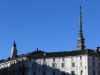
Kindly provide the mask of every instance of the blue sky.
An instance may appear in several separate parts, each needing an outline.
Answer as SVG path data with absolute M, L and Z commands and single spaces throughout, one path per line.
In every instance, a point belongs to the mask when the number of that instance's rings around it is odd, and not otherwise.
M 12 45 L 15 39 L 17 46 L 18 50 L 18 54 L 21 54 L 31 52 L 35 50 L 38 48 L 41 50 L 48 52 L 58 51 L 62 51 L 75 50 L 76 48 L 77 41 L 76 40 L 78 36 L 79 15 L 79 7 L 81 2 L 82 10 L 83 29 L 83 30 L 85 41 L 86 48 L 93 49 L 97 46 L 100 46 L 100 23 L 100 8 L 99 10 L 100 4 L 100 0 L 0 0 L 0 52 L 0 59 L 6 58 L 10 56 L 10 53 Z

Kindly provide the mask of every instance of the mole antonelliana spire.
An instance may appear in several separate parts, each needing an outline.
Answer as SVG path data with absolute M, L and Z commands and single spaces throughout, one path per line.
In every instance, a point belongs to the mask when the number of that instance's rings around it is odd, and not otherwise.
M 80 7 L 80 12 L 79 25 L 79 31 L 77 41 L 77 50 L 84 50 L 85 48 L 85 44 L 84 46 L 85 41 L 84 43 L 85 40 L 83 36 L 82 23 L 82 17 L 81 6 Z

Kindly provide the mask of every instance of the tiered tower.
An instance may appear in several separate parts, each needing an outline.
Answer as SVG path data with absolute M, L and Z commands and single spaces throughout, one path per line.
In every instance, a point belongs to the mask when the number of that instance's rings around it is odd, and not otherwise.
M 79 25 L 79 31 L 77 41 L 77 50 L 84 50 L 85 48 L 85 44 L 84 46 L 85 41 L 84 43 L 85 40 L 83 36 L 82 23 L 82 17 L 81 6 L 80 7 L 80 12 Z

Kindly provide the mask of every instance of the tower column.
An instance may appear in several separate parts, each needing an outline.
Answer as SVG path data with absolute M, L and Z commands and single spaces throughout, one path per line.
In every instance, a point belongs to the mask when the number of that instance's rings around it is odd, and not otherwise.
M 11 54 L 11 58 L 15 56 L 17 56 L 17 49 L 15 41 L 14 42 L 13 46 L 12 44 Z

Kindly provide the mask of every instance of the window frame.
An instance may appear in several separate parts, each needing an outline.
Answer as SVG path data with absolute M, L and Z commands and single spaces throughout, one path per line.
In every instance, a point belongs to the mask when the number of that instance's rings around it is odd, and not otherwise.
M 75 67 L 75 62 L 72 62 L 72 67 Z
M 61 67 L 65 67 L 65 63 L 61 63 Z

